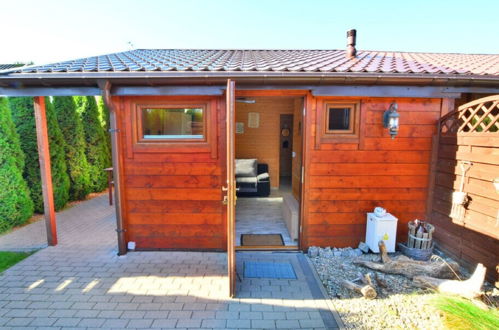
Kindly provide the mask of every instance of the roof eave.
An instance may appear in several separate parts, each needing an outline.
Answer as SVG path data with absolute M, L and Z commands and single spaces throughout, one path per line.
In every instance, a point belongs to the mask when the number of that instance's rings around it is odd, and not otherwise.
M 131 79 L 139 79 L 162 78 L 172 79 L 183 78 L 276 78 L 291 79 L 300 78 L 342 79 L 346 78 L 353 79 L 371 78 L 382 79 L 388 79 L 392 78 L 401 79 L 436 79 L 453 80 L 457 79 L 476 80 L 499 80 L 499 75 L 458 74 L 447 74 L 443 73 L 435 74 L 408 73 L 372 72 L 272 72 L 267 71 L 263 72 L 259 71 L 252 72 L 236 71 L 218 71 L 214 72 L 200 71 L 170 71 L 164 72 L 143 71 L 139 72 L 72 72 L 30 73 L 12 73 L 3 75 L 0 72 L 0 81 L 5 80 L 58 79 Z

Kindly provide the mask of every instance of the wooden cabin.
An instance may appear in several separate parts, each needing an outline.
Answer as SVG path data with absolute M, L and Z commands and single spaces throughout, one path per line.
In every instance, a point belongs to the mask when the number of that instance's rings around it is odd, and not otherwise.
M 437 132 L 437 121 L 468 97 L 499 94 L 499 56 L 332 50 L 199 50 L 139 49 L 119 53 L 41 66 L 24 67 L 0 73 L 0 95 L 103 95 L 111 111 L 119 252 L 126 253 L 127 242 L 136 242 L 136 250 L 178 250 L 229 251 L 229 264 L 235 248 L 239 248 L 238 216 L 243 213 L 247 219 L 257 218 L 278 199 L 288 218 L 287 230 L 296 231 L 296 237 L 280 248 L 305 250 L 311 246 L 355 247 L 365 239 L 366 213 L 381 205 L 398 219 L 397 241 L 406 241 L 407 221 L 426 218 L 428 213 L 429 186 L 434 178 L 431 173 L 432 139 Z M 236 159 L 256 159 L 259 164 L 266 164 L 271 194 L 267 197 L 244 197 L 237 199 Z M 383 126 L 386 114 L 395 109 L 399 117 L 399 125 L 391 130 Z M 256 180 L 251 175 L 244 180 Z

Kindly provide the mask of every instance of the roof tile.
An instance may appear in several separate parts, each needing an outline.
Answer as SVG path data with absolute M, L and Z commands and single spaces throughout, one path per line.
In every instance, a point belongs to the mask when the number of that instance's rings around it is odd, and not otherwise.
M 208 71 L 215 72 L 219 71 L 260 72 L 271 71 L 276 72 L 326 72 L 428 74 L 489 75 L 499 75 L 499 55 L 495 54 L 487 55 L 464 54 L 422 53 L 396 52 L 359 51 L 354 59 L 345 58 L 345 50 L 215 50 L 161 49 L 139 49 L 124 52 L 67 61 L 45 65 L 14 68 L 4 71 L 3 74 L 16 73 L 80 72 L 162 71 Z

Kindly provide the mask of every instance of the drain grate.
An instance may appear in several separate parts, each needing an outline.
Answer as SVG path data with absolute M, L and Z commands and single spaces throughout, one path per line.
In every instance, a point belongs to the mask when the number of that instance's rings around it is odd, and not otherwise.
M 244 264 L 244 278 L 263 278 L 286 279 L 297 279 L 296 274 L 293 267 L 290 263 L 283 263 L 261 262 L 255 262 L 246 261 Z

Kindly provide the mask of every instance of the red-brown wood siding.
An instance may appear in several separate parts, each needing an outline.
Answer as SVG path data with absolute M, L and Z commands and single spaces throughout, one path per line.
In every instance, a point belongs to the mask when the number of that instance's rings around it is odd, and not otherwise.
M 360 134 L 358 144 L 339 141 L 335 143 L 317 143 L 315 137 L 317 119 L 317 108 L 321 103 L 321 99 L 308 96 L 306 121 L 307 129 L 305 160 L 306 164 L 305 199 L 302 223 L 303 227 L 302 248 L 313 246 L 333 246 L 337 247 L 354 246 L 365 239 L 366 213 L 372 211 L 375 206 L 383 206 L 398 219 L 397 241 L 404 241 L 407 237 L 407 222 L 416 218 L 424 219 L 425 215 L 432 141 L 441 110 L 441 99 L 392 98 L 372 98 L 350 99 L 354 101 L 360 101 Z M 393 101 L 397 102 L 400 115 L 400 132 L 393 141 L 382 124 L 383 113 Z
M 226 224 L 221 192 L 225 163 L 225 117 L 221 98 L 192 97 L 123 97 L 114 99 L 119 105 L 118 118 L 121 140 L 122 188 L 124 199 L 122 207 L 127 241 L 135 241 L 138 249 L 183 249 L 206 250 L 226 250 Z M 215 151 L 207 149 L 195 152 L 189 147 L 180 148 L 169 146 L 152 148 L 152 152 L 145 148 L 134 148 L 132 136 L 133 132 L 133 111 L 137 103 L 142 105 L 154 102 L 179 102 L 183 101 L 187 103 L 208 102 L 211 107 L 210 111 L 216 112 L 216 123 L 207 123 L 215 136 L 213 141 L 216 145 Z
M 499 196 L 492 182 L 499 176 L 499 134 L 495 132 L 455 132 L 441 135 L 435 148 L 435 181 L 433 186 L 429 212 L 431 221 L 436 227 L 434 236 L 438 247 L 446 252 L 466 266 L 472 271 L 478 262 L 487 266 L 487 278 L 492 282 L 498 280 L 496 268 L 499 263 L 499 231 L 498 222 Z M 469 199 L 465 207 L 462 219 L 451 218 L 452 202 L 452 193 L 459 190 L 463 177 L 460 161 L 471 161 L 472 165 L 466 173 L 464 180 L 463 191 L 467 193 Z M 457 104 L 464 103 L 459 99 Z

